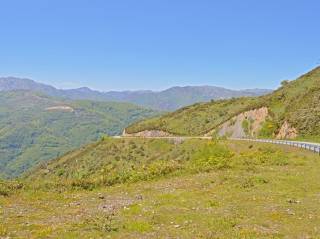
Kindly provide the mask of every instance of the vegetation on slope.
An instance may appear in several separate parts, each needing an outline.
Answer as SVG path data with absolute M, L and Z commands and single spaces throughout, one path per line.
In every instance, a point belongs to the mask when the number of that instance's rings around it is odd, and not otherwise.
M 283 82 L 283 86 L 276 91 L 268 95 L 254 98 L 243 98 L 227 100 L 215 101 L 203 104 L 198 104 L 184 108 L 173 113 L 139 122 L 132 125 L 126 129 L 126 133 L 135 133 L 140 131 L 156 129 L 179 135 L 202 135 L 217 127 L 222 123 L 243 112 L 265 106 L 269 108 L 270 117 L 262 129 L 262 136 L 272 137 L 280 128 L 283 123 L 287 121 L 298 130 L 299 136 L 308 138 L 320 135 L 320 108 L 319 104 L 320 96 L 320 66 L 312 71 L 291 82 Z
M 320 66 L 312 71 L 291 82 L 283 82 L 283 86 L 272 94 L 261 98 L 269 107 L 272 113 L 272 117 L 275 123 L 279 125 L 283 123 L 285 120 L 299 130 L 301 136 L 313 136 L 320 135 L 320 107 L 319 103 L 320 99 Z
M 222 163 L 229 163 L 224 161 L 233 156 L 225 147 L 220 145 L 197 140 L 184 142 L 184 143 L 172 141 L 158 140 L 156 139 L 148 141 L 141 139 L 117 139 L 107 138 L 96 143 L 89 145 L 50 162 L 49 164 L 43 165 L 29 173 L 28 180 L 40 182 L 46 188 L 50 188 L 54 182 L 53 188 L 57 182 L 60 189 L 65 187 L 70 188 L 80 188 L 91 189 L 100 186 L 109 186 L 121 183 L 141 181 L 149 180 L 155 178 L 180 171 L 186 170 L 190 172 L 195 163 L 203 164 L 203 170 L 206 170 L 206 164 L 211 162 L 200 162 L 201 158 L 198 154 L 203 148 L 204 153 L 219 157 L 223 162 L 212 162 L 212 167 L 214 163 L 218 166 Z M 201 170 L 197 165 L 196 170 Z
M 155 115 L 155 111 L 145 109 L 129 104 L 86 101 L 64 101 L 35 93 L 23 91 L 15 92 L 0 93 L 0 176 L 7 177 L 16 176 L 38 163 L 44 161 L 54 158 L 80 146 L 96 140 L 104 135 L 113 135 L 120 134 L 124 128 L 131 123 L 141 119 Z
M 224 122 L 232 118 L 233 116 L 245 111 L 249 110 L 255 106 L 258 100 L 254 98 L 236 98 L 229 100 L 214 101 L 210 103 L 201 103 L 183 108 L 175 112 L 164 115 L 157 118 L 148 119 L 134 124 L 127 128 L 126 127 L 126 132 L 130 134 L 146 130 L 158 130 L 167 132 L 175 135 L 188 136 L 186 135 L 196 136 L 203 135 L 212 130 Z
M 106 139 L 68 154 L 37 170 L 19 183 L 11 183 L 11 185 L 23 184 L 23 187 L 9 186 L 7 181 L 6 196 L 0 196 L 0 236 L 19 238 L 151 238 L 277 238 L 317 238 L 319 234 L 319 216 L 318 196 L 320 176 L 318 170 L 320 165 L 319 156 L 304 150 L 282 146 L 243 142 L 192 140 L 181 142 L 165 140 Z

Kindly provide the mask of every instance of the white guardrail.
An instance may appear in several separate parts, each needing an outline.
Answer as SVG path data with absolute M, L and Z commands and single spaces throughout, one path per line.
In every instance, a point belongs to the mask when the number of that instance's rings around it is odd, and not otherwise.
M 243 138 L 229 138 L 232 140 L 240 140 L 245 141 L 260 142 L 276 144 L 287 145 L 304 149 L 309 150 L 320 155 L 320 144 L 316 143 L 305 142 L 295 141 L 281 140 L 265 139 L 261 139 Z

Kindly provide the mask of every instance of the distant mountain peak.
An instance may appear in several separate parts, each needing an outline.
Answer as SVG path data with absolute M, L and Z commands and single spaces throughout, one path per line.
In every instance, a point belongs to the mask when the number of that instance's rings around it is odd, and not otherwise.
M 81 87 L 73 90 L 77 90 L 81 92 L 89 92 L 94 91 L 87 87 Z
M 0 77 L 0 91 L 9 91 L 18 90 L 22 90 L 41 91 L 39 92 L 47 93 L 46 91 L 54 90 L 55 88 L 51 86 L 36 82 L 30 79 L 26 78 L 20 78 L 9 76 L 11 77 Z

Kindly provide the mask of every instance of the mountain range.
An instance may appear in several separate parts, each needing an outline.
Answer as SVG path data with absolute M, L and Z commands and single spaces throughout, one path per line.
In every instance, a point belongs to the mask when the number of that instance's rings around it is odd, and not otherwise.
M 233 90 L 212 86 L 195 86 L 173 87 L 163 91 L 152 91 L 148 90 L 136 91 L 117 91 L 101 92 L 84 87 L 75 89 L 58 89 L 52 86 L 36 82 L 32 80 L 12 77 L 2 77 L 0 80 L 0 91 L 26 90 L 40 92 L 50 96 L 58 97 L 75 100 L 83 99 L 97 101 L 103 101 L 126 102 L 153 109 L 163 111 L 173 111 L 185 106 L 200 102 L 207 102 L 211 100 L 225 99 L 244 96 L 257 96 L 269 93 L 272 90 L 262 89 Z

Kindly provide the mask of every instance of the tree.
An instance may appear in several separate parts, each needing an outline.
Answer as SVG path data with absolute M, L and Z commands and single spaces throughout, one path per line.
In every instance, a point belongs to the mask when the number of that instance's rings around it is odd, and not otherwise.
M 281 82 L 281 86 L 285 86 L 289 84 L 289 81 L 288 80 L 284 80 Z

